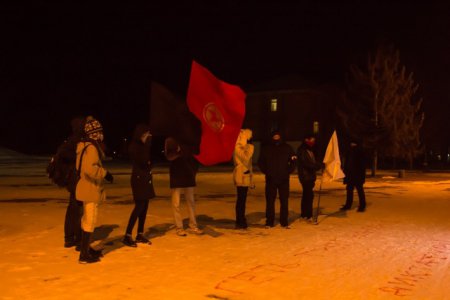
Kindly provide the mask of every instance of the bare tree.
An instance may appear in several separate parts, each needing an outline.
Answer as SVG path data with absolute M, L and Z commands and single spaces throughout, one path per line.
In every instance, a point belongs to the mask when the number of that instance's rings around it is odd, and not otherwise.
M 420 131 L 423 123 L 424 115 L 420 112 L 422 100 L 416 101 L 414 96 L 418 88 L 413 79 L 413 73 L 407 74 L 405 66 L 400 66 L 399 51 L 390 46 L 379 46 L 373 56 L 369 54 L 367 68 L 363 69 L 355 65 L 350 66 L 350 72 L 347 78 L 347 94 L 344 102 L 338 110 L 341 122 L 345 130 L 353 137 L 364 137 L 364 147 L 372 150 L 373 155 L 372 168 L 372 176 L 376 174 L 379 155 L 396 159 L 407 159 L 412 167 L 413 158 L 421 152 Z

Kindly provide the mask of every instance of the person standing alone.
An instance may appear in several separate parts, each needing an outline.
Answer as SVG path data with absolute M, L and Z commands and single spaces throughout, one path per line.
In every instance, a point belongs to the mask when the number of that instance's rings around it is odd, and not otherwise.
M 344 183 L 347 191 L 346 202 L 341 208 L 341 210 L 348 210 L 352 208 L 354 188 L 356 188 L 358 193 L 359 201 L 359 206 L 357 210 L 359 212 L 364 212 L 366 208 L 366 204 L 365 193 L 363 187 L 364 182 L 365 184 L 365 163 L 364 154 L 361 146 L 361 142 L 354 139 L 350 143 L 350 147 L 346 156 L 344 163 L 344 175 L 345 173 Z

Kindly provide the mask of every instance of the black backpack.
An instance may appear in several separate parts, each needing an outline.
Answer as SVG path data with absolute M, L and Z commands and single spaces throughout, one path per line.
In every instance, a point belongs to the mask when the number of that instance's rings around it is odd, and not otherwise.
M 51 159 L 46 169 L 46 173 L 53 183 L 60 187 L 66 188 L 69 192 L 74 193 L 80 176 L 80 171 L 77 171 L 75 166 L 76 160 L 76 143 L 71 143 L 66 142 L 59 146 L 57 152 Z M 83 150 L 81 156 L 80 163 L 80 167 L 81 165 L 82 157 L 84 153 L 87 146 Z

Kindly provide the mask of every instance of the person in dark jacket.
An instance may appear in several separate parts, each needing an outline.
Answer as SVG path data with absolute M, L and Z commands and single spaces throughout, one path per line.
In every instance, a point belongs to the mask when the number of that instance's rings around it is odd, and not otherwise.
M 313 189 L 315 185 L 316 177 L 316 172 L 325 166 L 322 162 L 316 161 L 314 150 L 316 140 L 314 134 L 307 134 L 304 138 L 303 142 L 297 150 L 298 166 L 298 177 L 300 182 L 302 186 L 301 213 L 300 217 L 308 222 L 312 222 L 313 210 L 313 204 L 314 194 Z
M 81 219 L 83 212 L 83 206 L 82 202 L 76 200 L 75 191 L 70 191 L 69 202 L 65 215 L 64 230 L 64 247 L 69 248 L 75 246 L 79 248 L 81 241 Z M 72 133 L 65 143 L 58 147 L 57 152 L 70 170 L 69 173 L 73 173 L 75 169 L 75 164 L 77 155 L 76 152 L 77 144 L 80 142 L 84 135 L 84 131 L 85 117 L 76 117 L 71 120 L 71 125 Z
M 155 197 L 151 168 L 150 152 L 151 150 L 151 138 L 152 136 L 148 125 L 144 124 L 140 124 L 135 127 L 132 141 L 129 147 L 129 153 L 132 163 L 131 186 L 135 206 L 131 213 L 125 235 L 123 241 L 124 244 L 131 247 L 136 247 L 138 242 L 139 243 L 151 244 L 151 241 L 144 236 L 144 228 L 149 202 L 149 200 Z M 136 238 L 135 242 L 132 238 L 132 232 L 137 219 L 138 221 L 138 225 Z
M 270 144 L 266 145 L 262 148 L 258 162 L 259 169 L 265 176 L 266 216 L 266 228 L 274 227 L 275 211 L 275 202 L 278 192 L 280 200 L 280 224 L 282 227 L 289 228 L 288 223 L 288 209 L 289 187 L 289 181 L 290 175 L 295 169 L 295 154 L 291 146 L 284 142 L 279 131 L 274 131 L 271 136 L 271 140 Z
M 354 188 L 358 189 L 357 190 L 359 199 L 359 203 L 358 212 L 364 212 L 366 208 L 366 203 L 364 190 L 363 185 L 365 182 L 365 163 L 364 154 L 361 146 L 361 142 L 355 139 L 350 142 L 350 147 L 348 152 L 344 161 L 344 171 L 345 175 L 344 182 L 347 186 L 346 188 L 347 192 L 346 203 L 341 208 L 341 210 L 347 210 L 351 209 L 353 200 L 353 196 Z
M 198 168 L 198 164 L 193 155 L 193 150 L 191 146 L 179 143 L 174 137 L 168 137 L 165 141 L 165 156 L 170 162 L 169 177 L 170 175 L 170 186 L 172 193 L 172 206 L 176 229 L 176 233 L 179 237 L 188 235 L 184 229 L 180 209 L 180 196 L 183 191 L 188 208 L 190 221 L 188 232 L 196 234 L 204 234 L 197 224 L 195 210 L 194 189 L 196 185 L 196 175 Z

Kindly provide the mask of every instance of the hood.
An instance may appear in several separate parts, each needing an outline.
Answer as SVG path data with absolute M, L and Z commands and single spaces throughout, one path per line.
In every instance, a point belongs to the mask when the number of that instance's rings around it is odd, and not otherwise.
M 241 129 L 236 144 L 239 144 L 246 145 L 248 140 L 250 140 L 252 137 L 252 131 L 249 129 Z
M 71 123 L 72 134 L 75 136 L 80 138 L 83 137 L 84 133 L 85 118 L 81 117 L 76 117 L 72 119 L 70 125 Z
M 150 131 L 150 129 L 148 125 L 144 123 L 142 123 L 137 125 L 133 133 L 133 141 L 142 143 L 141 138 L 141 137 L 145 132 Z

